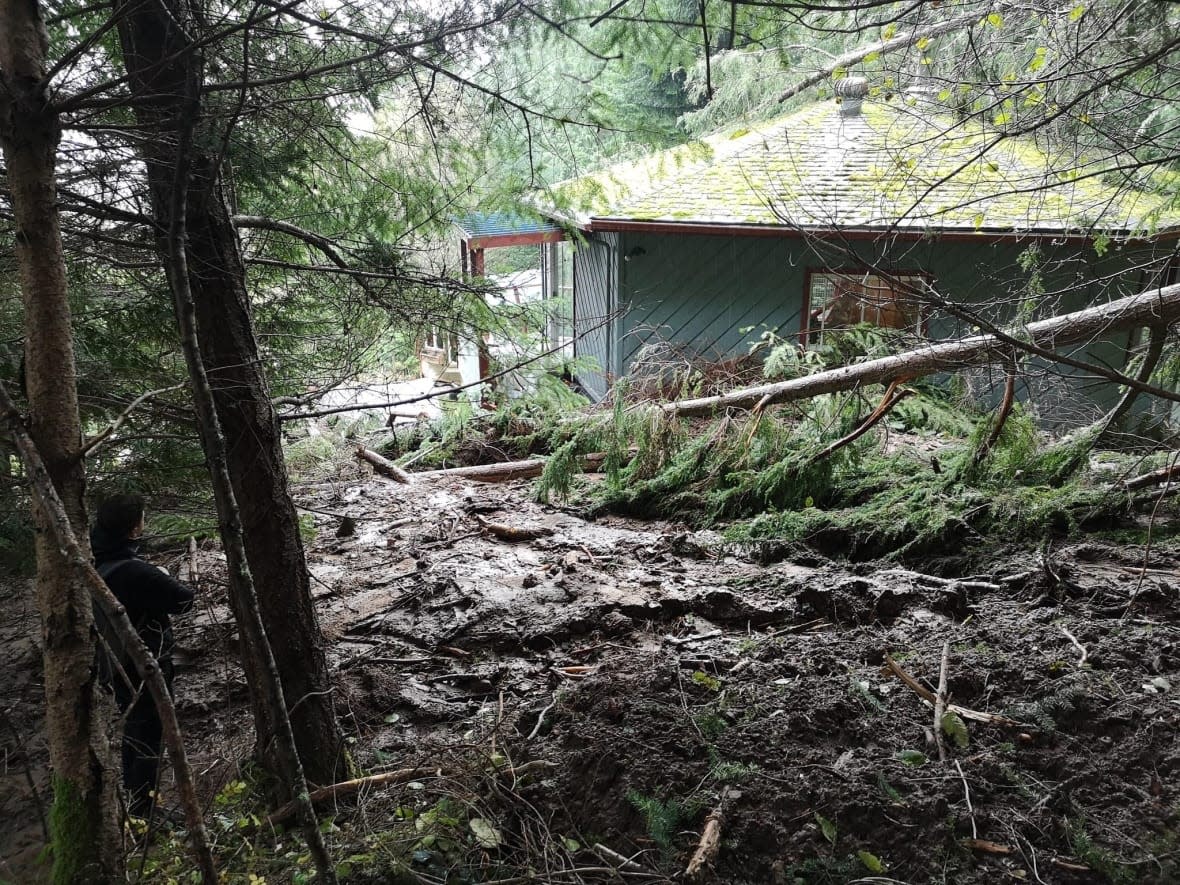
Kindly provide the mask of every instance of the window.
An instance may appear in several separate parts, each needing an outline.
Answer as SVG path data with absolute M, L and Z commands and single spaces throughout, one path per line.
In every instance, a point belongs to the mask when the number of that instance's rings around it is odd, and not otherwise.
M 456 360 L 459 348 L 459 342 L 457 333 L 447 331 L 437 326 L 430 326 L 425 335 L 422 350 L 422 356 L 436 363 L 448 365 Z
M 889 277 L 852 272 L 812 272 L 808 278 L 806 331 L 808 341 L 821 342 L 824 331 L 851 327 L 863 323 L 922 334 L 923 324 L 918 294 L 926 287 L 926 277 L 918 274 L 893 275 Z

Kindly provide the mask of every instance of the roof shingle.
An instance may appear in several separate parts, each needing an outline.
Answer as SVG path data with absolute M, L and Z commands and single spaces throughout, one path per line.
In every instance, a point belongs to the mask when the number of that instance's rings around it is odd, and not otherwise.
M 1166 211 L 1163 200 L 1142 191 L 1105 183 L 1099 169 L 1045 153 L 1030 139 L 1006 137 L 973 124 L 923 114 L 903 105 L 866 102 L 860 115 L 841 116 L 833 103 L 817 104 L 753 128 L 738 128 L 556 185 L 551 196 L 551 214 L 584 226 L 608 221 L 697 223 L 816 230 L 860 228 L 917 232 L 1046 233 L 1102 232 L 1113 235 L 1149 234 L 1180 225 L 1180 213 Z

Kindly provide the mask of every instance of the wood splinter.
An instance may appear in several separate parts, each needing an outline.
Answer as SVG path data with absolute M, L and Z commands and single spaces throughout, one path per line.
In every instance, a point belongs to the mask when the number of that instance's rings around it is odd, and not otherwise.
M 692 883 L 700 883 L 705 881 L 708 871 L 715 860 L 720 850 L 723 815 L 721 808 L 716 808 L 708 816 L 697 848 L 684 871 L 684 881 Z

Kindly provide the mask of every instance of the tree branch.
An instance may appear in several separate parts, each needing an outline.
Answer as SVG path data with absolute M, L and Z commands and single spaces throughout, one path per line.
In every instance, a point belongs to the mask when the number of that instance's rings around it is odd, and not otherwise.
M 167 387 L 146 392 L 133 400 L 111 425 L 85 443 L 77 453 L 76 458 L 80 459 L 89 455 L 113 435 L 136 408 L 146 401 L 159 395 L 183 388 L 185 383 L 181 383 Z
M 918 29 L 845 53 L 823 68 L 793 85 L 779 96 L 778 101 L 783 102 L 801 93 L 806 89 L 819 83 L 837 71 L 862 62 L 871 55 L 888 53 L 907 48 L 924 39 L 930 39 L 972 26 L 993 11 L 1010 6 L 1006 1 L 974 10 L 971 12 L 925 28 Z

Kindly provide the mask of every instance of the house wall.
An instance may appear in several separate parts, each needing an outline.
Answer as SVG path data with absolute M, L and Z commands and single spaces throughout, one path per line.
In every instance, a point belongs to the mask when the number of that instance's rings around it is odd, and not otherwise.
M 619 319 L 615 308 L 618 303 L 618 275 L 620 234 L 594 234 L 578 246 L 574 256 L 574 308 L 575 356 L 579 361 L 578 380 L 594 398 L 604 397 L 611 381 L 621 373 L 621 363 L 617 348 Z
M 931 240 L 885 243 L 861 240 L 833 248 L 803 238 L 630 233 L 592 235 L 575 259 L 575 317 L 581 332 L 616 308 L 619 319 L 579 340 L 577 354 L 596 358 L 605 371 L 582 379 L 595 396 L 603 396 L 610 380 L 628 370 L 644 348 L 670 343 L 683 355 L 716 358 L 747 352 L 765 329 L 784 337 L 798 336 L 802 325 L 807 272 L 851 268 L 864 261 L 895 272 L 923 271 L 930 274 L 939 290 L 954 300 L 973 305 L 991 320 L 1007 322 L 1026 298 L 1032 269 L 1021 264 L 1030 244 Z M 1037 316 L 1055 314 L 1140 291 L 1150 284 L 1151 249 L 1128 251 L 1112 248 L 1099 257 L 1089 245 L 1043 242 L 1039 245 L 1042 288 Z M 1049 423 L 1076 423 L 1090 419 L 1114 402 L 1120 391 L 1109 383 L 1030 362 L 1020 396 L 1034 403 Z M 1114 367 L 1124 366 L 1131 336 L 1124 331 L 1073 349 L 1074 356 Z M 983 367 L 964 373 L 968 391 L 988 406 L 1002 382 L 1002 373 Z M 927 320 L 929 337 L 940 338 L 969 333 L 957 319 L 935 313 Z

